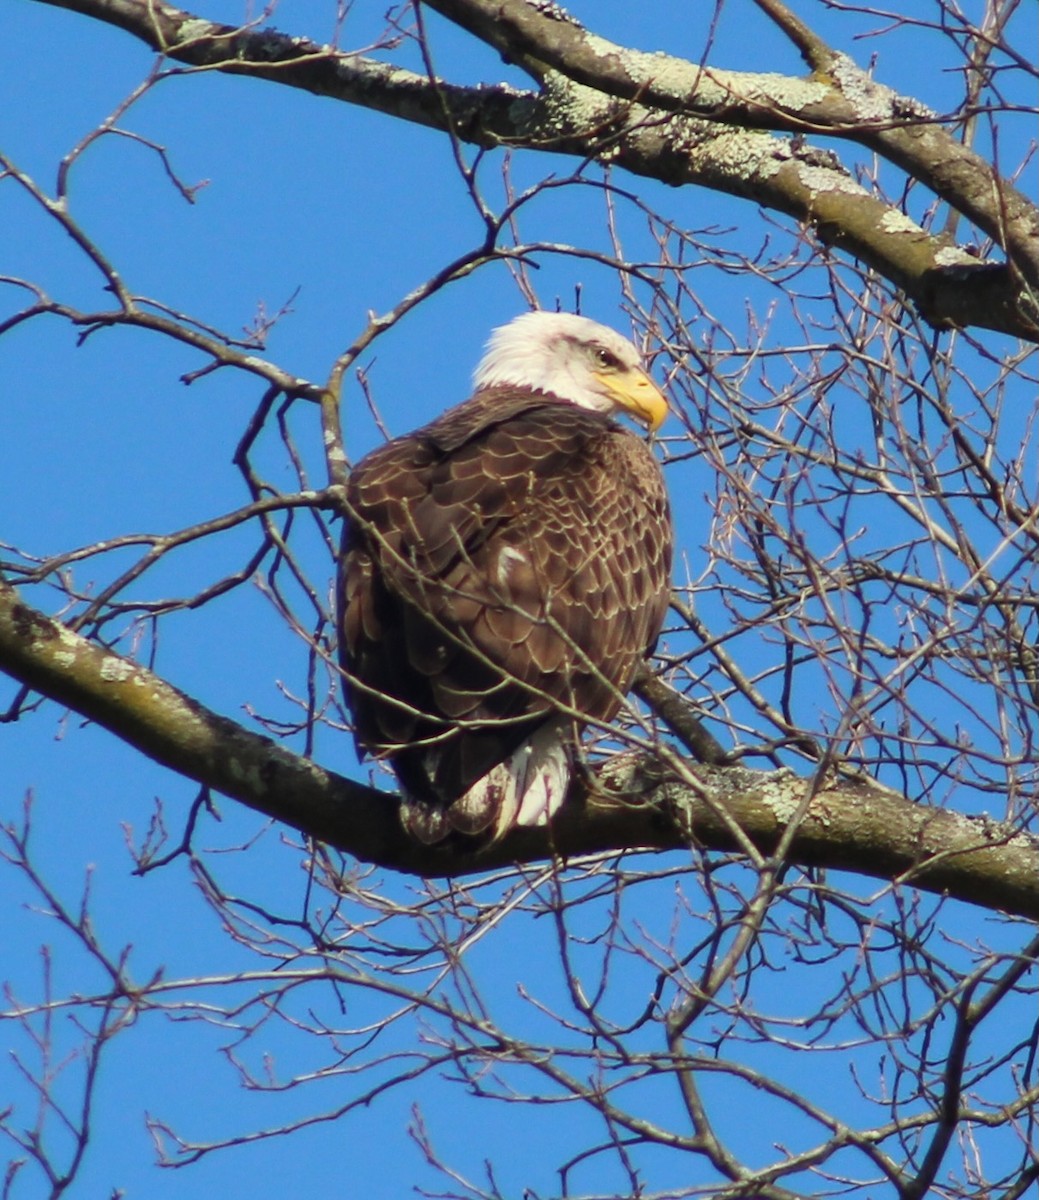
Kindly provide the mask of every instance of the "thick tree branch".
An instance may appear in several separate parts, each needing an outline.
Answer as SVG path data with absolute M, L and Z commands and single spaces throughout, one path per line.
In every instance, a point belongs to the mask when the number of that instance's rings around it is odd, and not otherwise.
M 997 175 L 990 164 L 942 128 L 937 115 L 911 97 L 902 96 L 874 80 L 845 55 L 813 42 L 813 74 L 807 78 L 721 70 L 661 53 L 634 51 L 594 35 L 557 9 L 531 5 L 522 0 L 424 0 L 430 6 L 542 78 L 546 66 L 597 92 L 636 102 L 647 109 L 693 116 L 744 128 L 759 128 L 797 134 L 813 133 L 851 139 L 896 164 L 977 225 L 1012 256 L 1033 287 L 1039 286 L 1039 210 L 1022 194 Z
M 422 846 L 403 833 L 394 798 L 345 779 L 207 709 L 142 666 L 98 646 L 23 603 L 14 588 L 0 580 L 0 670 L 106 728 L 159 763 L 365 861 L 420 875 L 464 875 L 512 862 L 626 849 L 733 848 L 732 822 L 766 854 L 775 846 L 811 788 L 814 793 L 790 846 L 793 862 L 845 869 L 871 877 L 900 879 L 920 888 L 1029 917 L 1039 917 L 1039 842 L 991 821 L 917 805 L 867 779 L 834 774 L 821 781 L 803 779 L 790 772 L 689 764 L 680 782 L 638 753 L 619 755 L 601 769 L 594 790 L 574 796 L 551 830 L 518 830 L 494 847 L 478 852 Z
M 204 20 L 158 0 L 41 0 L 118 26 L 169 58 L 193 67 L 250 75 L 366 107 L 440 130 L 482 147 L 505 145 L 599 160 L 673 185 L 696 184 L 754 201 L 810 225 L 822 241 L 857 257 L 904 290 L 928 321 L 940 328 L 975 325 L 1039 341 L 1039 211 L 945 130 L 923 106 L 875 83 L 842 54 L 828 57 L 828 70 L 806 79 L 715 70 L 671 56 L 630 51 L 596 37 L 565 16 L 514 0 L 437 0 L 430 5 L 518 62 L 540 81 L 540 91 L 527 93 L 504 85 L 462 87 L 274 31 L 238 28 Z M 903 213 L 859 185 L 833 154 L 790 138 L 765 133 L 821 134 L 854 140 L 899 165 L 972 220 L 1006 250 L 1009 263 L 983 261 L 924 230 Z

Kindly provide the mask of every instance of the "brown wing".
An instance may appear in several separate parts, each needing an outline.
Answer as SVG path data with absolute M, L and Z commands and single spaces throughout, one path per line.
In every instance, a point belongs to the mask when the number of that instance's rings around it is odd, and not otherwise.
M 342 567 L 343 658 L 360 747 L 388 757 L 414 795 L 450 800 L 514 750 L 535 727 L 563 711 L 603 721 L 615 715 L 638 663 L 655 643 L 666 610 L 671 560 L 670 520 L 660 469 L 645 443 L 604 416 L 528 392 L 499 388 L 477 396 L 416 433 L 394 441 L 365 458 L 351 475 Z M 421 777 L 430 744 L 441 748 L 435 779 Z

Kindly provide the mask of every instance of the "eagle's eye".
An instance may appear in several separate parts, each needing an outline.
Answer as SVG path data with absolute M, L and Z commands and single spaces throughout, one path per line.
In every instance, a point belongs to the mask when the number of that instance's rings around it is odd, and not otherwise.
M 618 369 L 621 365 L 620 361 L 615 354 L 614 354 L 603 346 L 593 347 L 593 355 L 598 365 L 605 369 L 614 370 Z

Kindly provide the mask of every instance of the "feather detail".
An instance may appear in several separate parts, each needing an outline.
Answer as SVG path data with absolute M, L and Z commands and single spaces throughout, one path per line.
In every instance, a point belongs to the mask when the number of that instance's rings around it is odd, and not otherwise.
M 440 841 L 453 832 L 471 836 L 488 833 L 494 841 L 511 828 L 544 826 L 562 806 L 570 780 L 570 755 L 558 725 L 553 723 L 541 727 L 507 758 L 493 767 L 460 796 L 446 803 L 417 798 L 405 792 L 402 798 L 402 819 L 409 832 L 419 840 L 429 844 Z M 429 777 L 436 775 L 436 763 L 426 760 Z M 430 752 L 428 759 L 435 759 L 435 752 Z
M 638 664 L 656 643 L 668 604 L 672 536 L 667 498 L 659 466 L 647 444 L 603 412 L 603 387 L 586 381 L 604 379 L 603 355 L 615 362 L 614 375 L 635 372 L 638 403 L 643 404 L 646 379 L 631 343 L 583 318 L 567 318 L 558 328 L 553 314 L 531 314 L 517 321 L 527 347 L 526 368 L 534 381 L 560 372 L 586 385 L 586 405 L 514 379 L 486 387 L 430 424 L 369 454 L 350 476 L 339 586 L 341 657 L 359 751 L 389 761 L 402 783 L 405 827 L 424 843 L 456 835 L 487 840 L 501 837 L 511 826 L 545 824 L 564 801 L 581 726 L 588 721 L 609 721 L 619 709 Z M 539 329 L 544 336 L 545 363 L 529 347 Z M 501 369 L 520 370 L 510 350 Z M 484 362 L 481 379 L 500 378 Z

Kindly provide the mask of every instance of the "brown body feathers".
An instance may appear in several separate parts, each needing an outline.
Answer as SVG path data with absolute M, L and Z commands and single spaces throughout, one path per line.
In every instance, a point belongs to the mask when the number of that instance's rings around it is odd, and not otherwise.
M 359 749 L 390 762 L 411 802 L 409 825 L 423 840 L 436 841 L 452 830 L 498 835 L 512 824 L 540 822 L 563 801 L 572 750 L 582 723 L 608 720 L 618 711 L 637 667 L 657 639 L 668 603 L 671 556 L 670 517 L 660 468 L 647 445 L 608 416 L 525 388 L 487 387 L 436 421 L 369 454 L 351 473 L 341 573 L 342 656 Z M 538 799 L 524 818 L 524 794 L 535 771 L 552 774 Z

